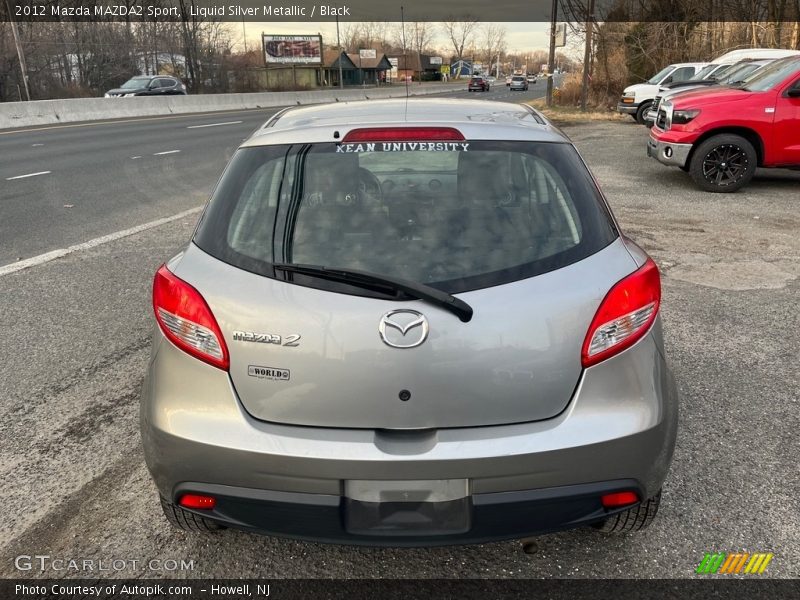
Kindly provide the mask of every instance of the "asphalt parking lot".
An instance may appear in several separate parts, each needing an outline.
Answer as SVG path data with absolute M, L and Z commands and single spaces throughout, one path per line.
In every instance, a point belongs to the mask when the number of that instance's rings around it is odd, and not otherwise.
M 173 531 L 163 518 L 143 461 L 138 431 L 138 394 L 148 356 L 148 340 L 152 323 L 149 294 L 153 271 L 189 240 L 196 213 L 23 270 L 0 275 L 0 500 L 0 577 L 58 577 L 79 575 L 74 572 L 15 568 L 15 556 L 43 554 L 54 558 L 127 561 L 125 568 L 102 574 L 123 577 L 313 577 L 346 578 L 599 577 L 690 578 L 706 551 L 775 553 L 764 577 L 800 577 L 800 479 L 798 467 L 800 317 L 797 310 L 800 288 L 800 172 L 762 171 L 745 191 L 731 195 L 701 193 L 684 172 L 664 167 L 645 155 L 646 130 L 630 121 L 570 125 L 565 128 L 600 181 L 625 232 L 647 250 L 663 269 L 663 314 L 668 353 L 682 394 L 679 436 L 673 466 L 666 483 L 659 520 L 647 531 L 631 536 L 605 537 L 589 529 L 536 537 L 532 554 L 523 553 L 519 542 L 425 549 L 358 548 L 298 542 L 231 531 L 210 538 Z M 146 185 L 129 186 L 124 179 L 109 190 L 132 190 L 127 202 L 157 202 Z M 181 181 L 178 188 L 187 198 L 169 215 L 198 205 L 204 194 Z M 48 238 L 46 227 L 18 236 L 22 240 Z M 190 562 L 191 568 L 172 570 L 170 560 Z M 12 256 L 16 249 L 1 242 L 4 255 Z M 219 151 L 219 171 L 229 149 Z

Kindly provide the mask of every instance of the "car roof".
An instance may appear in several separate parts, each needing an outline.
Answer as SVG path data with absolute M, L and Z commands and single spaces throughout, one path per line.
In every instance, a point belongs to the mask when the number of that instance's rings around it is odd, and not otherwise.
M 517 140 L 557 142 L 569 142 L 567 137 L 530 106 L 497 101 L 418 98 L 395 99 L 346 102 L 298 107 L 285 110 L 268 121 L 247 140 L 241 147 L 280 144 L 333 142 L 343 139 L 351 129 L 370 127 L 444 126 L 457 128 L 469 140 Z
M 673 63 L 668 66 L 679 68 L 684 67 L 705 67 L 710 63 L 702 62 L 685 62 L 683 63 Z
M 718 57 L 711 62 L 714 64 L 726 64 L 733 63 L 746 58 L 766 58 L 777 59 L 796 55 L 800 55 L 800 51 L 796 50 L 786 49 L 754 48 L 744 48 L 746 49 L 733 50 Z

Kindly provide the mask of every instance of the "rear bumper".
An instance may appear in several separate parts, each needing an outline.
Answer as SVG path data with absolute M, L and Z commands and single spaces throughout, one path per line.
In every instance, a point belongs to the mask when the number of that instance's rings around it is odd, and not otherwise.
M 677 391 L 663 357 L 659 320 L 650 333 L 622 354 L 585 370 L 570 405 L 557 417 L 543 421 L 499 426 L 405 431 L 287 426 L 255 420 L 242 408 L 227 373 L 187 356 L 156 332 L 153 358 L 143 387 L 141 425 L 146 461 L 160 494 L 176 503 L 181 493 L 218 490 L 221 498 L 215 514 L 200 513 L 233 526 L 284 536 L 364 544 L 419 545 L 459 543 L 523 537 L 600 520 L 607 515 L 599 504 L 599 491 L 635 488 L 643 499 L 656 493 L 666 477 L 674 448 L 677 420 Z M 436 481 L 464 479 L 469 487 L 460 509 L 467 512 L 467 527 L 429 535 L 395 535 L 379 528 L 366 536 L 348 528 L 346 517 L 354 507 L 345 490 L 352 481 Z M 449 508 L 443 504 L 430 510 L 446 513 Z M 362 512 L 370 507 L 354 506 Z
M 637 491 L 640 495 L 644 493 L 633 479 L 579 485 L 500 493 L 475 494 L 461 502 L 424 503 L 409 505 L 353 501 L 338 495 L 291 493 L 195 483 L 181 484 L 176 492 L 178 496 L 184 493 L 200 493 L 214 496 L 218 502 L 213 510 L 192 510 L 197 514 L 234 528 L 311 541 L 362 545 L 425 546 L 478 543 L 507 539 L 517 539 L 599 522 L 623 509 L 609 511 L 603 508 L 600 498 L 603 494 L 620 491 Z M 363 522 L 382 520 L 390 524 L 371 531 L 363 529 Z M 402 522 L 414 524 L 416 529 L 399 530 L 395 524 Z M 441 531 L 431 534 L 426 529 L 434 530 L 442 524 L 451 524 L 448 531 Z M 452 528 L 452 523 L 464 525 L 458 529 Z

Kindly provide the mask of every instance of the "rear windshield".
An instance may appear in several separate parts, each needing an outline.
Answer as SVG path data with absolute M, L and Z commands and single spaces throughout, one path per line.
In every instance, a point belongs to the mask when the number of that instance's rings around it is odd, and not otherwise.
M 302 146 L 268 146 L 239 149 L 226 170 L 199 225 L 194 241 L 200 248 L 221 260 L 248 271 L 283 279 L 282 273 L 271 268 L 271 262 L 287 262 L 360 270 L 425 283 L 453 294 L 505 283 L 564 267 L 601 250 L 618 236 L 588 172 L 571 144 L 553 143 L 464 141 L 460 142 L 384 142 L 365 144 L 317 144 Z M 302 283 L 328 289 L 335 284 L 320 279 Z M 346 293 L 375 295 L 356 287 Z

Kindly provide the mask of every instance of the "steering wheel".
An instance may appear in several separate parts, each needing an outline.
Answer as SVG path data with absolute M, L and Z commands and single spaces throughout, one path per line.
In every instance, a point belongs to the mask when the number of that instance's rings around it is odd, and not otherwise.
M 370 171 L 360 166 L 357 172 L 357 187 L 359 200 L 362 202 L 366 199 L 370 199 L 376 202 L 381 202 L 383 198 L 382 186 L 378 178 Z

